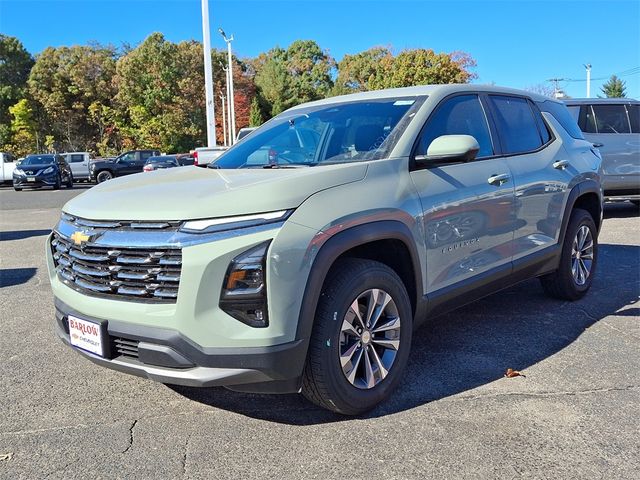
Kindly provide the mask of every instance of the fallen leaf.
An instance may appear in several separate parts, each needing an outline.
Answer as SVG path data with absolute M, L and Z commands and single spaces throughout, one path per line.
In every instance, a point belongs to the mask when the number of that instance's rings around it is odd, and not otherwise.
M 5 454 L 0 454 L 0 461 L 12 460 L 10 459 L 13 457 L 13 453 L 9 453 Z
M 512 378 L 520 376 L 527 378 L 526 377 L 522 372 L 515 370 L 511 368 L 507 368 L 506 373 L 503 375 L 508 378 Z

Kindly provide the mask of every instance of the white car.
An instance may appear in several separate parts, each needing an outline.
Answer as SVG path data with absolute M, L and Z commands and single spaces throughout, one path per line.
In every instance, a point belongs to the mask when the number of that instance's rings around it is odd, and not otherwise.
M 71 168 L 74 180 L 84 180 L 89 181 L 90 177 L 89 166 L 91 158 L 90 154 L 87 152 L 68 152 L 60 154 L 67 162 Z
M 15 159 L 12 154 L 5 152 L 0 152 L 0 183 L 11 182 L 13 178 L 13 172 L 16 166 Z
M 194 156 L 195 160 L 193 165 L 205 167 L 214 161 L 230 147 L 222 146 L 216 146 L 214 147 L 200 147 L 195 149 Z

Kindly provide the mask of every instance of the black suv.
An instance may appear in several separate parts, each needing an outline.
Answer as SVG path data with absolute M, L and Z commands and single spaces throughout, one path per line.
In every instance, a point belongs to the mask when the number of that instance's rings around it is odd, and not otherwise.
M 160 155 L 159 150 L 134 150 L 123 153 L 112 160 L 100 160 L 92 162 L 89 167 L 91 180 L 101 183 L 115 177 L 138 173 L 142 172 L 147 159 L 151 157 Z
M 54 154 L 38 154 L 36 155 L 28 155 L 15 169 L 13 173 L 13 186 L 16 191 L 20 191 L 25 187 L 33 187 L 38 188 L 44 186 L 50 186 L 58 190 L 63 184 L 69 188 L 73 187 L 73 176 L 69 166 L 62 156 Z

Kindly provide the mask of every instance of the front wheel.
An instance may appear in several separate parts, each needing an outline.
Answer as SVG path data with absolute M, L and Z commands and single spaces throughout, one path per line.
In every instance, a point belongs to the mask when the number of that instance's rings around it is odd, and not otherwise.
M 97 183 L 102 183 L 109 180 L 113 178 L 113 174 L 109 171 L 106 170 L 99 172 L 96 177 L 96 179 Z
M 71 188 L 73 187 L 73 183 L 74 181 L 72 173 L 69 173 L 67 180 L 66 185 L 67 188 Z
M 56 178 L 56 180 L 53 186 L 53 189 L 56 190 L 60 189 L 62 184 L 62 179 L 60 174 L 58 174 Z
M 384 264 L 375 261 L 358 259 L 345 259 L 333 268 L 326 280 L 318 305 L 303 378 L 302 391 L 306 398 L 319 406 L 342 414 L 355 415 L 368 411 L 389 397 L 400 381 L 408 360 L 412 334 L 412 311 L 410 301 L 403 282 L 393 270 Z
M 596 267 L 598 256 L 597 229 L 594 221 L 589 212 L 576 208 L 571 214 L 563 243 L 560 262 L 558 270 L 540 278 L 543 288 L 548 295 L 560 299 L 574 301 L 583 297 L 591 286 Z

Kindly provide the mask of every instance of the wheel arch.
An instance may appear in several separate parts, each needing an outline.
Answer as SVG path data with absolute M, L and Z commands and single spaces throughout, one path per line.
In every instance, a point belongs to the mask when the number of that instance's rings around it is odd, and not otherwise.
M 414 317 L 423 312 L 422 295 L 422 271 L 418 254 L 413 236 L 409 228 L 402 221 L 384 220 L 351 227 L 336 234 L 326 241 L 315 256 L 306 284 L 299 316 L 296 338 L 308 341 L 313 327 L 316 309 L 323 285 L 332 267 L 343 257 L 362 258 L 379 261 L 393 269 L 402 280 L 409 295 Z
M 577 184 L 571 189 L 565 208 L 561 228 L 561 234 L 559 238 L 560 243 L 564 238 L 571 213 L 576 208 L 580 208 L 590 212 L 599 233 L 602 223 L 603 206 L 602 197 L 602 192 L 599 184 L 594 180 L 589 179 Z

